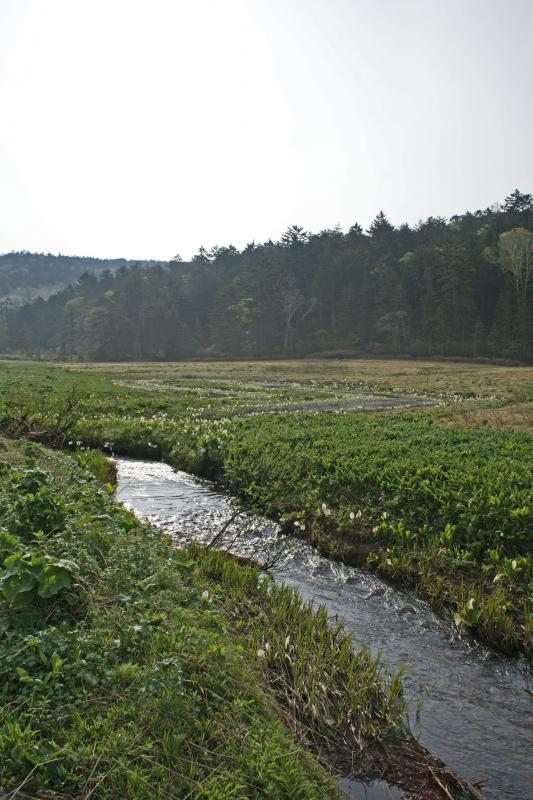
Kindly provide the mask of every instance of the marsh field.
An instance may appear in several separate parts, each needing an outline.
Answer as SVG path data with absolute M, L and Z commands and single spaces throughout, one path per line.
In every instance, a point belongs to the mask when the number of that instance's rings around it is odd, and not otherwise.
M 167 539 L 115 504 L 113 464 L 101 455 L 161 462 L 211 482 L 248 512 L 276 522 L 279 532 L 312 545 L 319 555 L 362 571 L 425 603 L 465 641 L 480 642 L 504 658 L 530 660 L 533 654 L 533 368 L 430 361 L 308 360 L 300 361 L 66 364 L 5 361 L 0 363 L 0 433 L 2 437 L 2 647 L 11 664 L 2 676 L 3 729 L 0 733 L 0 785 L 52 789 L 69 797 L 145 797 L 195 797 L 338 797 L 337 776 L 384 777 L 418 797 L 475 797 L 479 791 L 434 762 L 405 726 L 401 675 L 376 662 L 368 649 L 358 650 L 322 614 L 282 585 L 267 591 L 258 569 L 211 549 L 171 547 Z M 241 760 L 230 730 L 251 740 L 249 757 Z M 92 706 L 87 720 L 71 709 L 82 701 Z M 178 713 L 184 721 L 180 733 L 172 722 Z M 176 692 L 176 676 L 191 692 Z M 58 705 L 67 710 L 56 727 Z M 263 759 L 266 741 L 273 751 Z M 275 759 L 275 775 L 266 767 Z

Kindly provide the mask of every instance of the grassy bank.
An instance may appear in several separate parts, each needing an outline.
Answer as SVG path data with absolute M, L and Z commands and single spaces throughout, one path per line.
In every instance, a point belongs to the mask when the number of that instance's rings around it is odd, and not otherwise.
M 1 440 L 1 544 L 2 550 L 0 621 L 1 676 L 0 785 L 30 790 L 47 788 L 63 794 L 101 798 L 190 797 L 204 798 L 279 797 L 320 798 L 338 796 L 328 770 L 304 750 L 298 724 L 330 713 L 348 715 L 357 733 L 370 740 L 388 735 L 401 721 L 400 684 L 382 682 L 379 668 L 366 652 L 351 658 L 342 633 L 325 627 L 324 619 L 313 616 L 311 637 L 311 613 L 292 592 L 268 591 L 254 569 L 238 566 L 217 554 L 183 553 L 114 504 L 107 490 L 69 459 L 30 444 L 21 448 Z M 304 703 L 302 682 L 296 675 L 290 687 L 296 697 L 293 735 L 281 723 L 274 695 L 264 688 L 269 667 L 275 671 L 280 647 L 294 660 L 295 672 L 318 655 L 309 639 L 315 637 L 328 652 L 329 685 L 322 692 L 309 680 L 309 696 Z M 340 675 L 351 675 L 340 706 L 329 708 Z M 290 611 L 283 620 L 278 611 L 281 602 Z
M 414 587 L 438 609 L 452 608 L 458 624 L 477 631 L 485 640 L 510 653 L 522 646 L 533 655 L 533 609 L 531 598 L 533 576 L 531 552 L 533 524 L 533 441 L 530 436 L 503 431 L 445 429 L 426 417 L 403 414 L 388 418 L 348 415 L 267 416 L 239 422 L 238 430 L 215 448 L 214 459 L 221 459 L 222 469 L 230 487 L 249 502 L 281 520 L 297 534 L 310 538 L 321 550 L 352 563 L 366 564 L 396 583 Z
M 223 479 L 249 503 L 282 520 L 288 530 L 311 539 L 324 552 L 376 570 L 399 585 L 413 586 L 439 610 L 451 609 L 459 625 L 508 653 L 521 648 L 532 655 L 533 617 L 532 613 L 533 445 L 523 411 L 532 408 L 533 370 L 471 365 L 388 362 L 362 362 L 263 362 L 254 364 L 110 365 L 108 372 L 29 365 L 4 366 L 0 371 L 5 401 L 0 423 L 9 434 L 35 436 L 75 448 L 92 446 L 136 456 L 160 458 L 199 474 Z M 439 396 L 438 407 L 386 413 L 316 413 L 362 391 L 399 389 L 415 395 L 425 386 Z M 304 408 L 312 402 L 315 413 L 259 414 L 280 406 Z
M 401 677 L 387 675 L 366 649 L 353 654 L 351 641 L 341 627 L 330 626 L 326 613 L 302 602 L 295 591 L 274 585 L 254 568 L 220 553 L 197 549 L 177 550 L 163 534 L 143 524 L 114 502 L 110 490 L 70 457 L 28 442 L 0 440 L 0 786 L 7 794 L 19 787 L 27 794 L 48 791 L 64 798 L 187 798 L 216 800 L 266 798 L 321 799 L 340 797 L 336 784 L 338 774 L 385 777 L 410 791 L 412 798 L 470 798 L 479 796 L 416 743 L 405 729 Z

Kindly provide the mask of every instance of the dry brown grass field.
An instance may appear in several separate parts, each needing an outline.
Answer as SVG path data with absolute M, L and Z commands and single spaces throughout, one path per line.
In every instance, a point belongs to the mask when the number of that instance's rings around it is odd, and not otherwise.
M 68 369 L 115 373 L 123 377 L 166 380 L 215 381 L 276 381 L 302 383 L 340 384 L 383 392 L 413 393 L 472 399 L 472 403 L 447 406 L 437 412 L 443 424 L 466 427 L 508 428 L 533 433 L 533 367 L 513 367 L 471 362 L 358 359 L 306 359 L 298 360 L 182 362 L 76 363 L 61 364 Z

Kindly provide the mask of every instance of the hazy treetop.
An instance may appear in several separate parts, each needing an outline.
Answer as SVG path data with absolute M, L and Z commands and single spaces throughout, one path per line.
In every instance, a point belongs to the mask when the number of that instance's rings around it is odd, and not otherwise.
M 2 0 L 0 7 L 0 175 L 0 251 L 25 249 L 101 256 L 169 259 L 178 252 L 187 260 L 199 247 L 232 242 L 237 246 L 278 236 L 296 221 L 305 231 L 359 225 L 366 230 L 381 207 L 393 225 L 489 205 L 513 187 L 533 185 L 533 161 L 531 157 L 533 49 L 531 43 L 533 4 L 528 0 L 448 0 L 445 4 L 423 0 L 183 0 Z

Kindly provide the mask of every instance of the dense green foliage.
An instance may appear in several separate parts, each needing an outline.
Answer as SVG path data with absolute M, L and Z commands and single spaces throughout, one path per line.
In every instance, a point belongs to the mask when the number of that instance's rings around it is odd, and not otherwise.
M 533 485 L 533 443 L 530 435 L 489 429 L 469 430 L 447 426 L 469 406 L 487 414 L 503 402 L 497 399 L 459 402 L 455 396 L 443 407 L 399 413 L 256 414 L 280 406 L 290 409 L 300 405 L 338 402 L 347 395 L 349 383 L 279 383 L 195 378 L 146 380 L 157 368 L 111 374 L 36 366 L 12 367 L 0 369 L 4 400 L 0 408 L 0 428 L 12 435 L 31 435 L 36 430 L 41 440 L 73 448 L 87 447 L 150 458 L 163 457 L 171 463 L 202 475 L 222 479 L 250 503 L 283 520 L 287 530 L 304 535 L 329 554 L 367 565 L 399 583 L 414 586 L 439 609 L 452 608 L 458 621 L 505 651 L 522 647 L 533 653 L 532 575 Z M 525 371 L 517 371 L 517 385 L 507 390 L 522 401 L 532 397 Z M 79 395 L 75 408 L 71 406 L 75 386 Z
M 89 471 L 103 483 L 113 487 L 116 484 L 117 476 L 116 464 L 100 450 L 81 448 L 73 452 L 73 454 L 79 465 Z
M 533 240 L 533 206 L 531 195 L 515 191 L 502 205 L 449 218 L 431 217 L 411 228 L 407 224 L 395 229 L 381 211 L 365 234 L 357 223 L 344 234 L 339 228 L 311 234 L 294 225 L 277 242 L 251 243 L 241 251 L 232 246 L 201 249 L 189 264 L 174 260 L 166 266 L 133 267 L 84 276 L 76 285 L 12 312 L 8 308 L 0 325 L 0 349 L 65 359 L 114 360 L 171 360 L 195 357 L 297 355 L 329 352 L 505 358 L 529 361 L 533 358 L 532 290 Z
M 332 414 L 301 416 L 265 416 L 241 422 L 222 448 L 223 471 L 230 485 L 251 502 L 276 515 L 329 551 L 360 560 L 360 546 L 363 542 L 372 551 L 367 559 L 384 575 L 413 584 L 440 605 L 451 602 L 461 623 L 477 629 L 504 649 L 514 649 L 521 640 L 533 655 L 533 442 L 530 435 L 511 432 L 447 429 L 410 414 L 386 419 Z
M 98 798 L 281 798 L 308 800 L 338 796 L 331 778 L 285 729 L 277 715 L 275 684 L 283 677 L 283 690 L 292 702 L 283 713 L 295 729 L 304 725 L 308 742 L 331 728 L 331 735 L 358 742 L 387 736 L 400 729 L 403 712 L 400 681 L 394 677 L 387 686 L 378 663 L 365 649 L 354 656 L 343 629 L 330 626 L 326 614 L 303 604 L 293 590 L 274 587 L 250 567 L 243 567 L 223 555 L 206 551 L 179 551 L 162 534 L 140 523 L 112 500 L 110 492 L 70 459 L 29 442 L 20 447 L 0 439 L 0 704 L 0 787 L 17 786 Z
M 294 417 L 267 415 L 240 422 L 237 434 L 229 438 L 224 450 L 225 474 L 231 484 L 250 486 L 249 494 L 260 496 L 273 511 L 283 496 L 285 508 L 290 503 L 294 512 L 316 515 L 325 500 L 329 509 L 347 507 L 352 503 L 376 524 L 381 519 L 400 515 L 405 527 L 412 528 L 412 537 L 438 534 L 443 544 L 467 549 L 477 558 L 494 546 L 511 557 L 532 542 L 533 508 L 531 490 L 533 479 L 533 442 L 530 436 L 505 432 L 447 429 L 411 415 L 396 415 L 387 421 L 362 416 L 319 414 Z M 396 535 L 395 528 L 388 523 L 382 529 Z
M 152 261 L 134 261 L 126 259 L 106 259 L 35 253 L 22 251 L 0 254 L 0 300 L 5 310 L 22 305 L 38 297 L 45 298 L 79 280 L 84 273 L 94 274 L 99 276 L 136 265 L 146 267 L 153 266 L 160 262 Z

